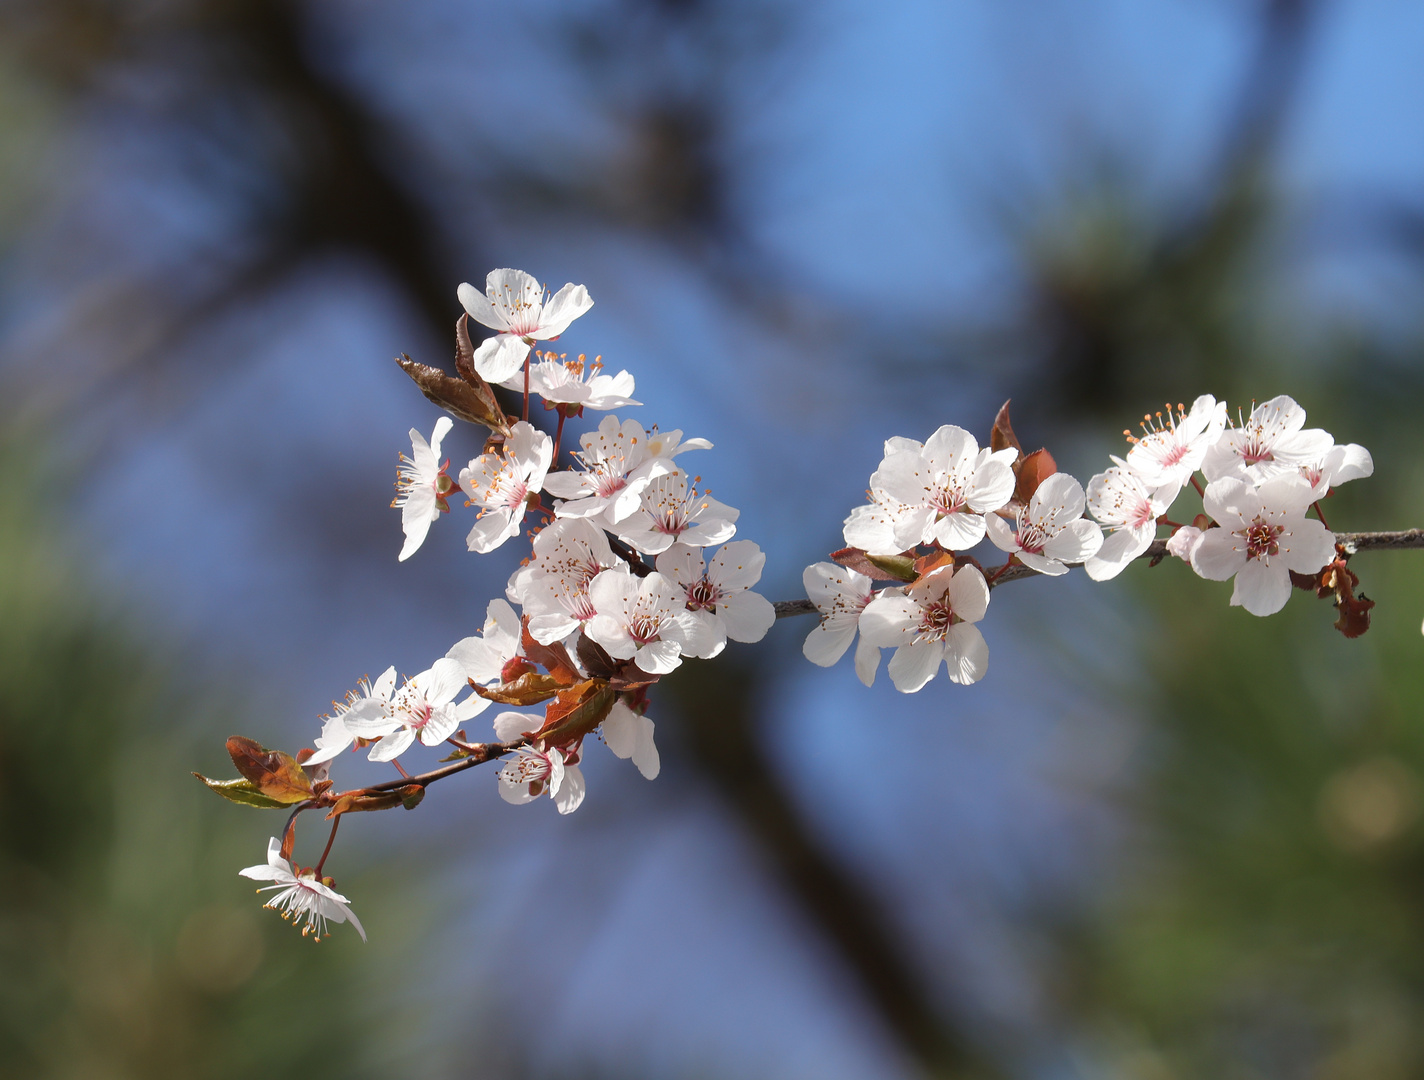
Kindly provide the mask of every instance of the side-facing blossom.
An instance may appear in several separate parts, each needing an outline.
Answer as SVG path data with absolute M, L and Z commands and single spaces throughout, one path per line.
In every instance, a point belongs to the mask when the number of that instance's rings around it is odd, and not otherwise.
M 754 542 L 740 539 L 726 545 L 706 564 L 701 550 L 678 543 L 657 556 L 657 571 L 674 582 L 684 595 L 687 610 L 706 625 L 710 643 L 698 658 L 709 659 L 721 653 L 727 639 L 743 642 L 760 642 L 775 621 L 775 610 L 770 601 L 750 590 L 760 579 L 766 557 Z
M 396 482 L 397 494 L 390 506 L 402 508 L 402 527 L 405 539 L 398 560 L 405 561 L 421 546 L 432 522 L 449 509 L 447 498 L 456 488 L 447 475 L 448 459 L 443 466 L 439 460 L 441 442 L 453 425 L 453 421 L 443 414 L 436 422 L 429 444 L 416 427 L 409 430 L 413 450 L 409 457 L 402 454 Z
M 647 780 L 654 780 L 660 772 L 660 757 L 654 742 L 654 722 L 644 715 L 633 710 L 621 698 L 615 702 L 600 728 L 604 741 L 615 755 L 622 759 L 630 759 Z
M 863 610 L 858 624 L 863 640 L 875 646 L 897 648 L 886 669 L 897 689 L 906 693 L 916 692 L 937 674 L 941 662 L 946 663 L 951 681 L 968 685 L 983 677 L 987 669 L 988 647 L 975 624 L 984 617 L 989 601 L 989 589 L 983 575 L 974 565 L 956 569 L 950 564 L 933 571 L 905 588 L 900 595 L 877 595 Z
M 600 359 L 590 361 L 581 353 L 575 361 L 545 353 L 529 367 L 529 389 L 549 403 L 570 406 L 570 413 L 582 408 L 601 411 L 642 404 L 631 397 L 635 388 L 634 377 L 624 369 L 615 376 L 602 374 L 603 366 Z M 523 390 L 523 371 L 517 371 L 502 383 L 510 389 Z
M 1258 484 L 1275 476 L 1296 472 L 1301 467 L 1319 461 L 1333 445 L 1333 436 L 1321 429 L 1303 429 L 1307 412 L 1288 396 L 1282 395 L 1256 406 L 1240 426 L 1226 429 L 1220 438 L 1208 451 L 1201 469 L 1209 482 L 1230 477 Z
M 530 274 L 508 268 L 491 271 L 487 276 L 485 293 L 481 294 L 469 283 L 462 283 L 457 290 L 459 300 L 474 320 L 500 332 L 481 343 L 474 353 L 473 364 L 480 376 L 490 383 L 501 383 L 523 366 L 533 341 L 554 339 L 563 333 L 574 320 L 592 307 L 593 303 L 583 285 L 567 284 L 551 297 L 546 297 L 545 289 Z
M 1103 542 L 1102 530 L 1097 524 L 1082 517 L 1085 506 L 1085 491 L 1076 479 L 1065 473 L 1054 473 L 1044 480 L 1017 515 L 1017 531 L 1011 531 L 1007 523 L 997 516 L 986 517 L 987 533 L 995 546 L 1018 557 L 1023 564 L 1047 575 L 1056 576 L 1068 573 L 1066 562 L 1082 562 L 1096 554 Z
M 606 416 L 595 430 L 580 438 L 581 451 L 570 454 L 581 464 L 582 469 L 557 471 L 548 475 L 544 486 L 554 497 L 564 501 L 555 508 L 558 517 L 598 518 L 597 523 L 612 528 L 639 509 L 641 493 L 654 477 L 674 468 L 670 457 L 649 454 L 649 435 L 637 420 L 620 421 L 614 416 Z
M 507 601 L 496 598 L 488 603 L 486 620 L 479 636 L 466 637 L 453 645 L 447 652 L 446 657 L 459 663 L 465 678 L 483 686 L 500 680 L 504 666 L 521 652 L 521 627 L 519 617 Z
M 238 874 L 254 880 L 275 882 L 257 891 L 278 890 L 263 906 L 280 912 L 284 919 L 305 920 L 302 935 L 312 934 L 318 940 L 329 933 L 327 924 L 350 922 L 365 942 L 366 935 L 360 921 L 350 909 L 347 898 L 316 879 L 314 871 L 307 870 L 298 875 L 281 855 L 281 845 L 277 838 L 270 838 L 266 863 L 241 869 Z
M 418 738 L 424 745 L 435 746 L 447 739 L 461 723 L 484 711 L 491 702 L 474 694 L 457 704 L 453 701 L 467 685 L 464 667 L 459 661 L 446 657 L 436 660 L 431 668 L 411 678 L 397 691 L 381 716 L 368 719 L 352 719 L 349 713 L 346 728 L 360 738 L 377 739 L 367 757 L 373 761 L 389 761 L 399 756 Z
M 1334 445 L 1317 460 L 1300 466 L 1300 473 L 1312 486 L 1315 499 L 1323 498 L 1334 488 L 1353 479 L 1368 477 L 1373 474 L 1373 460 L 1368 450 L 1357 444 Z
M 529 497 L 541 492 L 552 458 L 552 439 L 526 422 L 521 421 L 513 424 L 510 437 L 501 450 L 484 454 L 470 462 L 460 474 L 460 482 L 473 504 L 480 507 L 479 517 L 466 539 L 469 550 L 484 554 L 495 549 L 518 532 L 527 510 Z
M 1202 464 L 1211 447 L 1220 439 L 1226 424 L 1226 405 L 1208 394 L 1197 397 L 1188 413 L 1179 404 L 1175 415 L 1169 405 L 1165 423 L 1158 413 L 1155 422 L 1151 416 L 1144 418 L 1145 436 L 1139 439 L 1129 438 L 1134 444 L 1127 456 L 1127 465 L 1152 489 L 1175 484 L 1179 488 L 1187 483 Z
M 914 509 L 894 498 L 884 491 L 872 487 L 866 492 L 870 501 L 854 508 L 843 523 L 843 535 L 847 546 L 858 548 L 872 555 L 894 555 L 906 550 L 909 545 L 901 545 L 897 538 L 901 530 L 900 524 Z
M 1255 486 L 1234 478 L 1215 480 L 1207 486 L 1203 499 L 1204 509 L 1220 526 L 1205 530 L 1190 556 L 1194 571 L 1208 580 L 1236 579 L 1230 603 L 1258 616 L 1272 615 L 1285 605 L 1293 588 L 1288 573 L 1315 574 L 1334 556 L 1334 537 L 1319 521 L 1303 516 L 1313 498 L 1313 487 L 1301 476 L 1287 473 Z
M 898 448 L 887 455 L 869 482 L 872 492 L 883 492 L 900 505 L 893 523 L 894 551 L 903 551 L 921 543 L 937 543 L 947 550 L 965 550 L 978 544 L 986 534 L 984 516 L 1006 505 L 1014 493 L 1015 479 L 1011 466 L 1019 451 L 1012 448 L 997 452 L 980 448 L 972 434 L 956 425 L 944 425 L 932 434 L 921 449 Z
M 698 656 L 710 651 L 713 636 L 706 624 L 686 609 L 684 592 L 672 580 L 655 571 L 640 579 L 625 570 L 607 570 L 595 577 L 588 588 L 597 614 L 585 625 L 585 633 L 616 659 L 633 659 L 639 669 L 649 674 L 666 674 L 679 666 L 683 655 Z
M 862 612 L 875 596 L 870 578 L 854 570 L 829 562 L 820 562 L 807 567 L 803 572 L 803 582 L 808 596 L 816 607 L 821 619 L 803 642 L 803 655 L 813 663 L 823 667 L 832 666 L 842 657 L 855 637 Z M 880 658 L 880 649 L 862 636 L 854 658 L 855 673 L 866 686 L 873 685 Z
M 544 748 L 539 742 L 516 748 L 497 774 L 500 795 L 507 802 L 517 805 L 527 803 L 546 794 L 554 801 L 560 814 L 572 813 L 582 803 L 586 791 L 585 780 L 577 763 L 577 755 L 568 755 L 557 747 Z M 539 727 L 542 721 L 539 717 L 513 712 L 503 712 L 494 719 L 494 730 L 498 739 L 507 743 Z
M 390 665 L 374 683 L 363 678 L 355 691 L 349 694 L 344 702 L 334 704 L 333 714 L 325 719 L 321 735 L 315 739 L 316 752 L 303 763 L 310 767 L 333 759 L 353 743 L 356 737 L 347 724 L 348 719 L 356 721 L 378 721 L 388 714 L 390 699 L 396 684 L 396 668 Z
M 534 558 L 530 564 L 515 572 L 510 581 L 508 592 L 524 609 L 530 635 L 542 645 L 568 638 L 596 613 L 588 593 L 589 583 L 602 571 L 624 565 L 614 554 L 602 529 L 583 518 L 559 518 L 539 532 L 533 543 Z
M 1098 521 L 1111 531 L 1097 552 L 1085 560 L 1085 571 L 1094 581 L 1104 581 L 1115 577 L 1132 561 L 1148 550 L 1156 535 L 1158 518 L 1165 513 L 1180 491 L 1180 484 L 1171 482 L 1154 488 L 1148 485 L 1126 462 L 1114 457 L 1115 465 L 1090 479 L 1086 494 L 1087 508 Z
M 641 491 L 639 509 L 617 525 L 615 530 L 619 538 L 643 554 L 658 555 L 679 541 L 688 546 L 702 547 L 722 544 L 735 534 L 739 510 L 714 499 L 708 492 L 699 492 L 694 483 L 689 483 L 681 468 L 655 478 Z

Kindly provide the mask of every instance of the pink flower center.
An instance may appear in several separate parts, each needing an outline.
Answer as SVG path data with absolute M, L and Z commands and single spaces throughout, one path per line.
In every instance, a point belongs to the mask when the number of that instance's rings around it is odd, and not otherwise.
M 1027 522 L 1021 517 L 1017 540 L 1019 546 L 1023 551 L 1033 554 L 1041 554 L 1044 546 L 1049 538 L 1042 527 L 1035 523 Z
M 1269 446 L 1263 444 L 1263 436 L 1259 434 L 1248 438 L 1242 447 L 1241 454 L 1244 461 L 1248 466 L 1264 461 L 1273 461 L 1274 458 Z
M 917 641 L 943 641 L 952 625 L 963 620 L 954 613 L 947 592 L 939 600 L 923 607 Z
M 723 595 L 720 589 L 704 577 L 693 585 L 686 587 L 687 601 L 687 607 L 691 610 L 707 609 L 715 611 L 716 605 Z
M 1245 532 L 1248 557 L 1252 558 L 1271 557 L 1279 553 L 1278 537 L 1285 531 L 1282 526 L 1272 526 L 1258 519 Z
M 628 627 L 630 636 L 641 645 L 651 642 L 659 638 L 662 620 L 657 613 L 638 612 L 633 615 Z

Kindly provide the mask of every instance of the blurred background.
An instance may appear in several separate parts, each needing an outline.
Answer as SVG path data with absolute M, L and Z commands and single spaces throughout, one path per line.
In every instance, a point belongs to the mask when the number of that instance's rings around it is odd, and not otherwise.
M 1377 475 L 1330 500 L 1331 524 L 1352 529 L 1424 527 L 1417 410 L 1424 401 L 1424 7 L 1401 0 L 969 0 L 873 5 L 797 0 L 544 0 L 502 5 L 431 0 L 5 0 L 0 12 L 0 1074 L 24 1078 L 299 1077 L 1043 1078 L 1387 1080 L 1424 1075 L 1424 577 L 1410 553 L 1363 554 L 1353 564 L 1378 606 L 1367 637 L 1341 638 L 1329 605 L 1298 592 L 1281 616 L 1258 621 L 1175 561 L 1096 587 L 1079 575 L 1004 588 L 983 625 L 994 658 L 985 682 L 906 696 L 803 661 L 804 618 L 665 681 L 654 700 L 664 772 L 653 784 L 598 749 L 588 756 L 588 800 L 573 817 L 500 802 L 490 769 L 437 786 L 419 810 L 351 820 L 327 865 L 368 929 L 311 946 L 259 905 L 236 870 L 259 861 L 280 820 L 215 800 L 187 774 L 231 775 L 221 744 L 233 732 L 295 750 L 362 673 L 417 671 L 479 625 L 519 555 L 467 556 L 459 508 L 405 565 L 389 485 L 409 427 L 429 431 L 438 415 L 390 361 L 398 352 L 448 367 L 458 285 L 503 265 L 587 285 L 597 304 L 560 344 L 636 374 L 639 419 L 714 441 L 695 466 L 767 552 L 766 595 L 800 596 L 800 569 L 833 549 L 887 438 L 959 423 L 981 436 L 1007 396 L 1021 437 L 1086 479 L 1145 411 L 1208 392 L 1241 404 L 1289 392 L 1318 424 L 1373 451 Z M 481 433 L 462 427 L 445 444 L 456 464 L 477 452 Z M 314 863 L 325 831 L 307 828 L 297 858 Z

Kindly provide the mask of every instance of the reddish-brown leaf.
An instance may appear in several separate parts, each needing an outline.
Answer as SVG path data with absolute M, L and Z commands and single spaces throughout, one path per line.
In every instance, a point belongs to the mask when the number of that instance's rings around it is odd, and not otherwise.
M 1010 401 L 1006 400 L 996 415 L 990 435 L 990 447 L 992 451 L 997 452 L 1011 447 L 1018 450 L 1022 456 L 1021 446 L 1012 428 L 1010 421 Z M 1014 466 L 1017 468 L 1018 458 Z
M 607 653 L 605 649 L 581 631 L 576 644 L 576 654 L 585 671 L 592 677 L 610 679 L 614 677 L 618 662 Z
M 394 790 L 378 792 L 356 792 L 345 794 L 338 799 L 326 816 L 329 820 L 343 813 L 380 811 L 400 806 L 412 810 L 425 796 L 425 786 L 420 784 L 408 784 Z
M 549 675 L 538 672 L 527 672 L 511 683 L 503 683 L 487 688 L 476 684 L 471 680 L 470 685 L 477 695 L 494 702 L 521 707 L 537 704 L 555 696 L 566 684 Z
M 914 560 L 913 569 L 917 578 L 922 578 L 940 567 L 955 563 L 956 559 L 952 552 L 942 551 L 936 551 Z
M 588 734 L 609 714 L 617 695 L 606 680 L 589 679 L 563 692 L 547 706 L 545 723 L 536 736 L 548 745 L 565 745 Z
M 313 794 L 310 778 L 292 756 L 281 752 L 268 750 L 253 740 L 240 736 L 233 736 L 227 740 L 226 747 L 239 773 L 248 780 L 265 796 L 284 805 L 291 805 L 311 798 Z
M 848 547 L 830 553 L 829 558 L 834 562 L 865 575 L 873 580 L 909 582 L 914 580 L 913 555 L 883 556 L 870 556 L 861 549 Z
M 507 419 L 486 384 L 482 390 L 463 379 L 450 376 L 440 369 L 415 362 L 404 354 L 395 360 L 429 400 L 460 419 L 485 426 L 497 435 L 508 437 L 510 431 Z
M 1022 459 L 1017 470 L 1017 481 L 1014 500 L 1026 505 L 1043 480 L 1057 472 L 1055 460 L 1046 449 L 1040 449 Z

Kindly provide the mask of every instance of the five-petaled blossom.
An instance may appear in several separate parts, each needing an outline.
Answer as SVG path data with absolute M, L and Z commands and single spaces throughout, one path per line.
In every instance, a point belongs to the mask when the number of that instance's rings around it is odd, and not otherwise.
M 314 934 L 314 939 L 319 940 L 328 934 L 328 922 L 341 923 L 349 921 L 365 942 L 366 936 L 364 929 L 354 913 L 350 911 L 348 899 L 317 879 L 313 871 L 305 870 L 300 874 L 294 874 L 291 867 L 281 854 L 281 844 L 275 837 L 269 840 L 267 862 L 239 870 L 239 874 L 252 880 L 271 881 L 275 884 L 260 888 L 258 892 L 278 890 L 263 906 L 279 911 L 284 919 L 306 920 L 302 935 Z
M 494 550 L 518 532 L 532 496 L 537 496 L 542 489 L 552 458 L 552 439 L 522 420 L 513 425 L 510 438 L 501 451 L 486 453 L 475 459 L 460 473 L 460 482 L 473 504 L 481 507 L 479 517 L 467 538 L 468 549 L 482 554 Z
M 517 748 L 497 774 L 499 793 L 504 800 L 513 804 L 525 804 L 547 793 L 552 798 L 560 814 L 568 814 L 577 809 L 585 797 L 585 781 L 577 762 L 577 754 L 568 754 L 556 747 L 543 748 L 541 743 L 535 742 Z M 530 730 L 541 726 L 538 718 L 515 712 L 504 712 L 495 718 L 494 727 L 497 737 L 506 742 L 520 737 Z
M 1085 491 L 1076 479 L 1065 473 L 1054 473 L 1044 480 L 1017 515 L 1017 531 L 1012 531 L 1002 519 L 996 516 L 986 518 L 988 537 L 1000 549 L 1017 556 L 1020 562 L 1043 574 L 1056 576 L 1068 573 L 1066 562 L 1081 562 L 1096 554 L 1103 542 L 1103 533 L 1098 525 L 1081 517 L 1085 507 Z
M 1228 428 L 1209 450 L 1202 463 L 1202 471 L 1210 482 L 1229 477 L 1256 483 L 1284 474 L 1295 473 L 1299 468 L 1319 461 L 1333 445 L 1333 436 L 1321 429 L 1303 429 L 1307 412 L 1287 395 L 1281 395 L 1253 408 L 1247 419 L 1238 427 Z
M 936 674 L 941 662 L 946 663 L 951 681 L 967 685 L 981 679 L 987 670 L 988 647 L 975 624 L 984 617 L 989 601 L 989 589 L 983 574 L 973 565 L 957 569 L 949 564 L 935 569 L 907 587 L 898 595 L 877 595 L 860 615 L 859 626 L 863 641 L 878 647 L 897 648 L 886 669 L 897 689 L 908 694 L 919 690 Z
M 657 556 L 657 571 L 674 582 L 684 593 L 687 610 L 707 626 L 709 642 L 697 656 L 706 660 L 721 653 L 727 639 L 742 642 L 760 642 L 777 618 L 773 605 L 761 595 L 750 590 L 760 579 L 765 556 L 753 541 L 739 540 L 727 544 L 705 565 L 702 550 L 678 543 Z
M 359 738 L 377 739 L 367 757 L 373 761 L 388 761 L 400 756 L 418 737 L 425 746 L 437 746 L 454 733 L 459 724 L 484 711 L 491 702 L 474 694 L 457 704 L 453 701 L 467 685 L 464 665 L 458 660 L 445 657 L 435 661 L 431 668 L 409 679 L 379 715 L 357 718 L 354 710 L 347 714 L 346 728 Z
M 1220 439 L 1226 423 L 1226 404 L 1209 395 L 1200 395 L 1186 413 L 1179 404 L 1175 415 L 1169 405 L 1165 423 L 1160 415 L 1144 417 L 1145 436 L 1137 440 L 1128 434 L 1133 445 L 1127 456 L 1127 466 L 1140 477 L 1147 486 L 1154 489 L 1176 484 L 1179 488 L 1188 483 L 1193 474 L 1200 468 L 1209 450 Z
M 585 633 L 616 659 L 632 659 L 639 669 L 649 674 L 666 674 L 679 666 L 683 655 L 696 657 L 709 653 L 715 640 L 714 632 L 702 618 L 687 610 L 685 592 L 673 580 L 656 571 L 640 579 L 627 570 L 606 570 L 594 578 L 589 587 L 589 594 L 597 614 L 585 625 Z
M 1096 553 L 1086 559 L 1085 570 L 1094 581 L 1105 581 L 1117 576 L 1127 565 L 1145 552 L 1155 538 L 1158 518 L 1166 512 L 1180 491 L 1180 483 L 1170 482 L 1154 488 L 1148 485 L 1127 462 L 1114 457 L 1115 466 L 1090 478 L 1086 495 L 1087 508 L 1101 524 L 1111 531 Z
M 591 362 L 581 353 L 575 361 L 549 353 L 537 353 L 540 359 L 530 364 L 529 375 L 530 391 L 552 405 L 564 405 L 568 414 L 575 415 L 583 408 L 601 411 L 642 404 L 632 399 L 635 387 L 633 376 L 624 369 L 615 376 L 602 374 L 603 365 L 598 357 Z M 517 371 L 503 382 L 506 388 L 523 391 L 523 373 Z
M 808 596 L 816 607 L 821 619 L 803 642 L 803 655 L 813 663 L 823 667 L 833 666 L 844 654 L 855 637 L 862 612 L 875 596 L 870 578 L 854 570 L 830 562 L 820 562 L 807 567 L 803 573 L 803 583 Z M 856 673 L 865 686 L 873 685 L 880 658 L 880 649 L 862 636 L 853 661 Z M 885 595 L 900 591 L 886 589 Z
M 554 339 L 561 335 L 574 320 L 594 306 L 585 286 L 569 283 L 546 300 L 545 289 L 532 276 L 522 271 L 507 268 L 494 270 L 487 275 L 486 290 L 483 295 L 467 282 L 459 286 L 457 297 L 473 319 L 500 332 L 481 343 L 474 353 L 473 364 L 480 376 L 490 383 L 502 383 L 523 366 L 533 341 Z
M 447 499 L 457 488 L 446 474 L 448 460 L 442 465 L 439 460 L 441 442 L 454 424 L 450 418 L 443 415 L 437 420 L 429 444 L 417 429 L 411 427 L 412 455 L 408 457 L 402 454 L 396 485 L 398 493 L 390 506 L 402 508 L 402 527 L 405 540 L 397 560 L 405 561 L 421 546 L 432 522 L 449 509 Z
M 1203 497 L 1204 509 L 1220 526 L 1205 530 L 1189 555 L 1192 566 L 1200 576 L 1212 580 L 1236 579 L 1230 603 L 1258 616 L 1271 615 L 1285 606 L 1292 589 L 1289 571 L 1311 575 L 1321 570 L 1334 556 L 1334 537 L 1319 521 L 1303 516 L 1314 496 L 1310 483 L 1297 474 L 1280 475 L 1257 486 L 1231 477 L 1210 482 Z
M 545 645 L 568 638 L 596 614 L 588 592 L 589 583 L 602 571 L 624 565 L 614 555 L 605 533 L 585 518 L 559 518 L 539 532 L 533 543 L 534 560 L 511 577 L 506 593 L 523 607 L 531 637 Z
M 352 744 L 356 737 L 347 724 L 348 718 L 359 721 L 365 719 L 377 720 L 386 716 L 397 676 L 393 664 L 374 683 L 362 678 L 356 691 L 349 694 L 345 702 L 334 704 L 333 714 L 325 720 L 321 735 L 315 740 L 316 752 L 303 763 L 309 767 L 331 760 Z
M 580 440 L 582 450 L 571 454 L 584 468 L 554 472 L 546 478 L 545 487 L 556 499 L 565 500 L 554 508 L 557 516 L 595 519 L 600 526 L 612 528 L 635 512 L 639 507 L 641 493 L 654 477 L 674 468 L 670 455 L 649 454 L 649 435 L 636 420 L 619 421 L 616 416 L 606 416 L 600 423 L 597 430 L 583 435 Z
M 936 543 L 948 550 L 965 550 L 978 544 L 985 535 L 985 515 L 1005 506 L 1014 493 L 1015 479 L 1011 466 L 1019 451 L 1013 448 L 995 452 L 987 448 L 981 451 L 972 433 L 953 425 L 942 425 L 921 448 L 910 440 L 903 440 L 888 452 L 870 481 L 871 490 L 886 493 L 898 506 L 892 525 L 893 543 L 890 548 L 864 549 L 873 554 L 891 555 L 918 545 Z M 853 527 L 847 521 L 847 542 L 861 547 L 849 538 Z
M 689 482 L 680 468 L 654 478 L 642 491 L 638 510 L 618 524 L 616 531 L 619 538 L 643 554 L 658 555 L 677 542 L 696 547 L 717 545 L 729 540 L 735 533 L 739 511 L 711 497 L 710 493 L 698 491 L 695 485 Z

